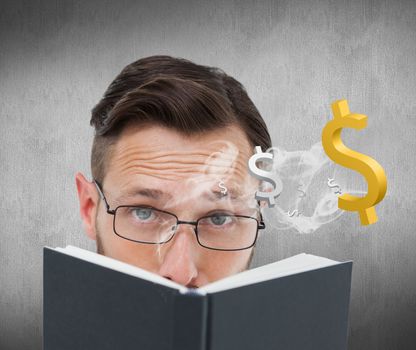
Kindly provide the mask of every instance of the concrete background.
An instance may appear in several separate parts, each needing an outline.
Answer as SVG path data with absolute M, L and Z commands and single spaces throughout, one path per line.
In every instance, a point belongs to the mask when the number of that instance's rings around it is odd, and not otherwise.
M 371 121 L 365 131 L 346 133 L 351 148 L 372 156 L 384 167 L 388 178 L 388 192 L 384 201 L 377 206 L 379 223 L 362 228 L 355 213 L 346 213 L 337 220 L 308 235 L 298 234 L 292 230 L 271 230 L 259 241 L 254 266 L 274 261 L 304 251 L 339 260 L 354 259 L 349 349 L 414 349 L 416 345 L 416 254 L 414 182 L 416 134 L 416 3 L 412 1 L 227 1 L 158 2 L 154 1 L 1 1 L 0 18 L 0 261 L 0 349 L 41 349 L 42 315 L 42 247 L 72 244 L 87 248 L 95 248 L 84 235 L 78 213 L 74 174 L 79 170 L 89 175 L 89 159 L 93 130 L 89 125 L 90 111 L 109 83 L 124 66 L 138 58 L 155 54 L 166 54 L 187 58 L 199 63 L 221 67 L 243 83 L 268 124 L 275 144 L 289 150 L 307 149 L 320 140 L 321 130 L 330 116 L 330 102 L 340 98 L 348 99 L 352 111 L 368 115 Z

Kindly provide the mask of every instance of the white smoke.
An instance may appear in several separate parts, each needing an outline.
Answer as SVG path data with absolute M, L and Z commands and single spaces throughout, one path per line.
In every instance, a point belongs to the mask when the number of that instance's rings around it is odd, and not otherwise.
M 298 232 L 304 234 L 313 232 L 323 225 L 332 222 L 341 216 L 345 212 L 338 208 L 338 196 L 342 193 L 361 194 L 366 192 L 348 189 L 345 184 L 341 183 L 341 176 L 337 177 L 334 165 L 326 155 L 320 142 L 312 146 L 309 150 L 289 152 L 277 147 L 272 147 L 266 151 L 273 154 L 273 163 L 266 169 L 280 177 L 283 184 L 283 189 L 280 195 L 276 200 L 276 206 L 272 208 L 263 208 L 263 215 L 270 226 L 276 229 L 294 229 Z
M 263 152 L 269 152 L 273 154 L 273 163 L 261 162 L 257 166 L 275 176 L 279 177 L 283 185 L 283 189 L 275 201 L 276 205 L 272 208 L 262 205 L 261 211 L 268 228 L 280 230 L 292 229 L 299 233 L 306 234 L 314 232 L 323 225 L 332 222 L 341 216 L 345 212 L 338 208 L 338 196 L 342 193 L 360 194 L 365 192 L 348 189 L 345 181 L 337 172 L 340 167 L 333 163 L 324 152 L 322 145 L 319 141 L 308 150 L 288 151 L 278 147 L 273 147 Z M 248 172 L 248 163 L 241 167 L 241 156 L 237 146 L 225 139 L 209 145 L 217 150 L 208 155 L 201 158 L 199 169 L 175 184 L 181 195 L 173 197 L 165 206 L 172 207 L 182 207 L 193 208 L 192 204 L 202 200 L 203 194 L 209 192 L 221 183 L 227 187 L 231 184 L 237 185 L 238 189 L 245 194 L 244 199 L 245 207 L 254 211 L 260 208 L 255 197 L 256 190 L 265 191 L 272 189 L 268 181 L 260 182 Z M 227 205 L 231 212 L 235 206 L 230 197 L 225 196 L 221 200 L 222 206 Z M 242 168 L 246 173 L 240 182 L 236 181 L 236 172 L 241 175 Z M 159 255 L 165 245 L 160 245 L 157 250 Z M 192 217 L 184 217 L 180 219 L 190 220 Z

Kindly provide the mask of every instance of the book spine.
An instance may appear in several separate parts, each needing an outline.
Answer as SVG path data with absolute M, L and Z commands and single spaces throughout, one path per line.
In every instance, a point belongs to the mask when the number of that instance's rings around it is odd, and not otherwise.
M 174 309 L 174 322 L 173 333 L 172 350 L 206 350 L 207 338 L 208 299 L 207 295 L 203 295 L 195 292 L 190 292 L 183 294 L 178 292 L 175 298 Z

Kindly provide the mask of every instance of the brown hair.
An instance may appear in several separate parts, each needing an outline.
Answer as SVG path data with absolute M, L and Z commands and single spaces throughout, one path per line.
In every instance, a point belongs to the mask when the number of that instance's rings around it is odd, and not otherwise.
M 151 56 L 132 63 L 124 68 L 109 86 L 100 102 L 93 108 L 90 124 L 95 127 L 95 133 L 92 150 L 91 161 L 92 178 L 102 182 L 106 172 L 106 163 L 110 156 L 112 148 L 124 127 L 129 123 L 139 124 L 150 123 L 162 125 L 173 129 L 186 135 L 191 135 L 213 130 L 232 124 L 237 125 L 244 131 L 252 147 L 259 145 L 265 150 L 271 146 L 271 140 L 265 123 L 255 106 L 248 96 L 246 90 L 240 83 L 217 68 L 198 65 L 187 60 L 168 56 Z

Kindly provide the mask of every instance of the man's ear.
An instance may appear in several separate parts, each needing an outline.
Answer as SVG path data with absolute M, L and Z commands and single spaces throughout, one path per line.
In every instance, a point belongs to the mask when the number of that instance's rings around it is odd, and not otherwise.
M 77 188 L 80 207 L 80 213 L 85 231 L 89 238 L 96 240 L 96 230 L 95 226 L 96 222 L 96 216 L 99 197 L 97 190 L 94 183 L 89 181 L 85 178 L 83 174 L 77 173 L 75 177 L 76 184 Z

